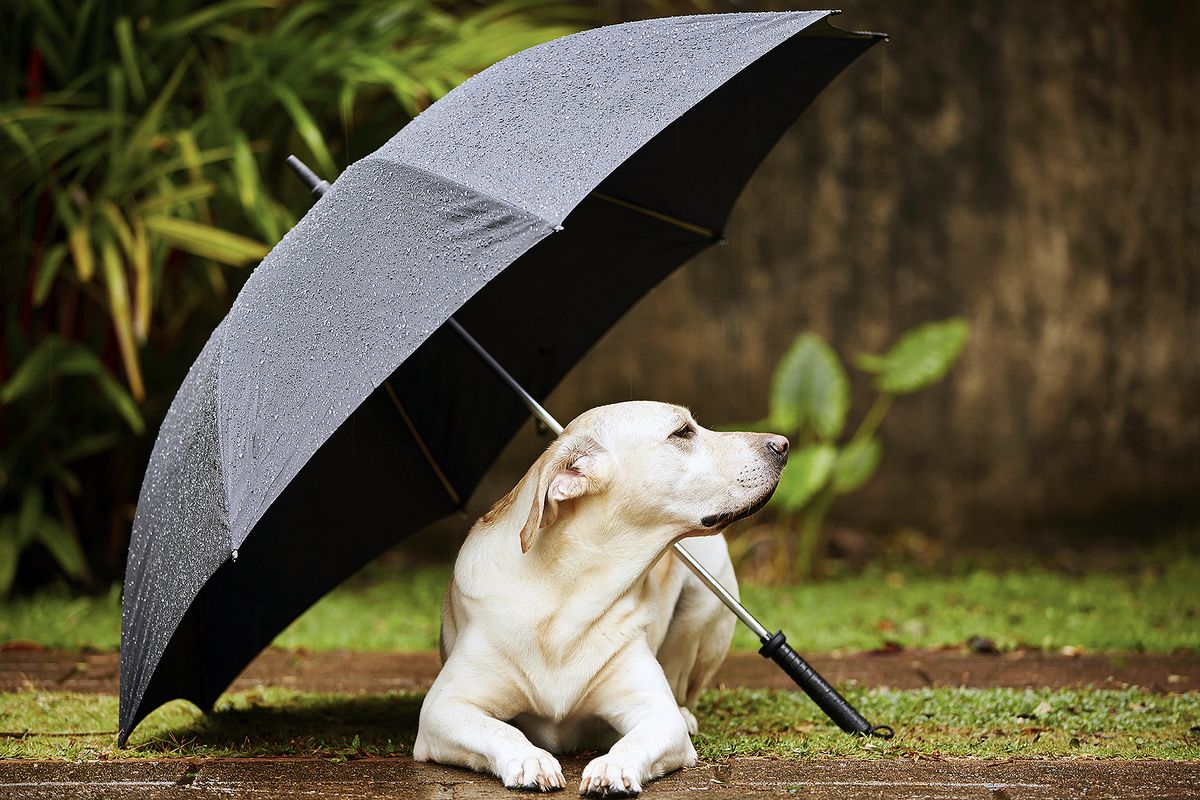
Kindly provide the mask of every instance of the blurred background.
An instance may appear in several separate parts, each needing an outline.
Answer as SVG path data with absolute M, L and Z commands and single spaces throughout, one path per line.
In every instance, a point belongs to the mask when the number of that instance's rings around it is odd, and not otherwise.
M 763 515 L 733 534 L 742 571 L 766 581 L 837 575 L 889 557 L 935 566 L 966 553 L 995 558 L 1018 552 L 1069 569 L 1095 549 L 1114 554 L 1195 528 L 1200 500 L 1200 6 L 1194 2 L 851 2 L 835 25 L 892 35 L 832 83 L 774 150 L 746 190 L 720 245 L 677 271 L 622 320 L 553 394 L 546 406 L 563 421 L 594 405 L 638 397 L 687 404 L 708 427 L 782 424 L 812 458 L 793 462 L 794 482 Z M 581 28 L 663 14 L 808 8 L 808 4 L 752 2 L 498 2 L 233 0 L 212 5 L 188 0 L 116 3 L 11 1 L 0 12 L 0 160 L 5 198 L 0 207 L 0 590 L 21 593 L 64 580 L 80 591 L 103 591 L 121 577 L 136 497 L 157 428 L 187 369 L 254 265 L 311 204 L 283 160 L 293 151 L 328 179 L 383 143 L 410 118 L 471 74 L 513 52 Z M 396 563 L 451 558 L 472 520 L 517 481 L 546 442 L 530 427 L 519 435 L 473 497 L 466 512 L 401 545 Z M 869 354 L 902 359 L 906 348 L 930 348 L 937 365 L 916 385 L 887 388 Z M 831 392 L 818 400 L 784 396 L 798 380 L 825 380 Z

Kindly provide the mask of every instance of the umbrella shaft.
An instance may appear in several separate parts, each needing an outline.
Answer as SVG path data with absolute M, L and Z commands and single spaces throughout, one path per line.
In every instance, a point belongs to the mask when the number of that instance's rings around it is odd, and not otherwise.
M 675 553 L 706 587 L 710 589 L 734 614 L 745 625 L 759 638 L 760 642 L 765 642 L 770 639 L 772 635 L 723 585 L 678 542 L 673 545 Z
M 454 318 L 450 317 L 447 323 L 479 357 L 505 381 L 539 420 L 558 436 L 564 429 L 549 412 L 513 378 L 503 366 Z M 772 636 L 705 567 L 696 560 L 680 543 L 676 542 L 673 547 L 677 555 L 705 586 L 711 590 L 763 643 L 767 642 Z M 321 180 L 295 156 L 289 156 L 288 164 L 318 197 L 324 194 L 330 184 Z
M 446 322 L 481 359 L 491 367 L 513 390 L 538 419 L 557 435 L 562 433 L 563 428 L 507 371 L 483 346 L 452 317 Z

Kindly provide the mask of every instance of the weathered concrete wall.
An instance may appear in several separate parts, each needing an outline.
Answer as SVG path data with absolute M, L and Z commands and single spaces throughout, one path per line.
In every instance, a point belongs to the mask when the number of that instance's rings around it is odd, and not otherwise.
M 1106 518 L 1117 510 L 1140 512 L 1200 502 L 1200 4 L 1193 2 L 946 2 L 847 2 L 840 27 L 886 31 L 893 35 L 835 81 L 773 152 L 741 199 L 727 230 L 728 241 L 678 271 L 611 331 L 552 397 L 549 406 L 564 419 L 587 407 L 632 396 L 681 401 L 710 425 L 763 416 L 771 367 L 798 331 L 816 329 L 845 355 L 882 349 L 911 324 L 958 314 L 970 320 L 974 332 L 960 365 L 945 384 L 897 403 L 882 432 L 889 450 L 878 478 L 836 512 L 849 522 L 883 528 L 910 523 L 937 534 L 1001 535 L 1016 525 Z M 525 435 L 476 497 L 481 504 L 511 484 L 539 444 Z M 852 417 L 861 416 L 871 396 L 860 379 Z

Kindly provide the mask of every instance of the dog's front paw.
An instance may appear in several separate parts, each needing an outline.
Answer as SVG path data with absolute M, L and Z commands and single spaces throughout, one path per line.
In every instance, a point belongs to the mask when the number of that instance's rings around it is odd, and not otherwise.
M 626 768 L 607 755 L 594 759 L 583 772 L 579 791 L 581 795 L 602 797 L 606 796 L 619 797 L 637 796 L 642 790 L 638 775 L 635 771 Z
M 679 711 L 685 722 L 689 736 L 694 736 L 698 730 L 698 721 L 692 712 L 685 706 L 679 706 Z
M 518 757 L 507 760 L 500 765 L 499 774 L 505 786 L 512 789 L 547 792 L 565 788 L 566 783 L 559 764 L 549 752 L 539 749 L 534 749 Z

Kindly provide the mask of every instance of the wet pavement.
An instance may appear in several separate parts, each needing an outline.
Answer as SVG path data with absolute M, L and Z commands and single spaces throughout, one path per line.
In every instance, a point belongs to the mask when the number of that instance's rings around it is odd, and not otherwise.
M 885 653 L 856 653 L 843 656 L 816 654 L 809 661 L 831 682 L 910 689 L 931 686 L 1003 687 L 1138 686 L 1161 692 L 1200 691 L 1200 654 L 1083 654 L 1072 656 L 1031 651 L 981 655 L 956 651 L 902 651 Z M 233 684 L 233 691 L 263 686 L 274 686 L 309 691 L 356 693 L 428 689 L 438 669 L 437 653 L 300 652 L 271 649 L 260 655 Z M 117 694 L 119 661 L 117 653 L 85 653 L 9 645 L 0 652 L 0 692 L 30 689 Z M 789 678 L 773 664 L 752 653 L 732 653 L 716 679 L 718 685 L 763 688 L 794 688 Z
M 738 759 L 682 771 L 647 786 L 644 798 L 842 798 L 846 797 L 1010 800 L 1098 800 L 1171 800 L 1197 797 L 1200 762 L 1062 761 L 881 761 L 845 760 L 786 762 L 758 759 Z M 335 763 L 313 759 L 267 759 L 147 762 L 96 762 L 72 764 L 57 762 L 0 762 L 0 796 L 12 800 L 118 798 L 136 799 L 245 797 L 462 800 L 513 797 L 494 779 L 470 772 L 396 758 Z M 577 780 L 585 762 L 579 758 L 562 762 L 569 780 Z M 575 796 L 572 790 L 558 796 Z

